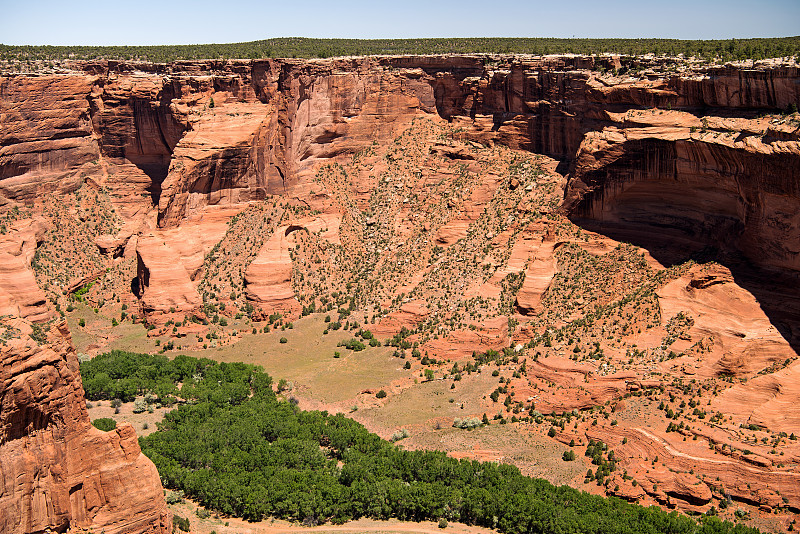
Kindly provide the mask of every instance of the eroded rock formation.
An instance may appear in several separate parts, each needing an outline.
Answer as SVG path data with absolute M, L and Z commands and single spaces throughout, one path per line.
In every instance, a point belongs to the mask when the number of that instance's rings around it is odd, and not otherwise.
M 93 298 L 98 307 L 115 298 L 134 305 L 136 318 L 167 325 L 190 347 L 221 316 L 260 320 L 278 313 L 294 318 L 313 309 L 349 317 L 385 340 L 407 328 L 405 346 L 415 344 L 428 356 L 464 365 L 477 353 L 498 351 L 525 368 L 506 378 L 517 413 L 587 411 L 642 392 L 694 402 L 691 429 L 645 429 L 620 407 L 621 422 L 558 432 L 561 442 L 612 441 L 638 485 L 620 475 L 604 487 L 624 497 L 705 511 L 726 492 L 744 503 L 797 508 L 797 447 L 784 434 L 800 431 L 793 411 L 800 330 L 800 192 L 796 179 L 800 166 L 798 117 L 778 113 L 800 100 L 797 66 L 722 67 L 623 58 L 461 56 L 457 57 L 389 57 L 321 60 L 193 61 L 162 65 L 110 62 L 72 63 L 62 76 L 3 76 L 0 88 L 0 215 L 27 208 L 23 216 L 6 216 L 0 252 L 0 312 L 40 323 L 55 315 L 44 299 L 57 301 L 93 281 L 106 288 Z M 92 246 L 96 256 L 77 273 L 33 258 L 61 223 L 90 232 L 75 250 L 55 247 L 47 254 L 65 261 Z M 126 521 L 104 513 L 103 503 L 69 514 L 53 507 L 57 521 Z M 720 465 L 727 470 L 718 487 L 706 480 Z M 128 448 L 129 429 L 115 433 Z M 752 477 L 753 489 L 737 483 Z
M 43 77 L 4 77 L 0 113 L 6 126 L 0 156 L 0 192 L 7 198 L 27 203 L 44 191 L 74 191 L 88 178 L 105 186 L 123 216 L 144 218 L 156 205 L 159 226 L 172 226 L 208 205 L 235 205 L 273 195 L 308 197 L 316 163 L 344 154 L 354 154 L 374 141 L 383 142 L 401 123 L 418 114 L 435 113 L 464 128 L 464 135 L 481 143 L 498 143 L 560 158 L 571 176 L 564 211 L 599 230 L 650 246 L 681 240 L 681 248 L 697 251 L 709 246 L 739 253 L 758 266 L 797 271 L 800 265 L 799 221 L 795 212 L 799 163 L 796 128 L 754 118 L 760 112 L 783 108 L 800 100 L 795 67 L 774 67 L 754 71 L 722 66 L 662 76 L 609 76 L 592 69 L 621 67 L 619 60 L 583 58 L 503 59 L 495 67 L 479 57 L 384 58 L 318 61 L 184 62 L 163 66 L 109 62 L 77 64 L 85 74 Z M 466 212 L 440 228 L 435 239 L 444 246 L 460 238 L 476 216 Z M 432 149 L 450 158 L 470 160 L 463 150 L 439 144 Z
M 3 332 L 14 334 L 0 348 L 0 499 L 0 531 L 11 533 L 24 533 L 52 531 L 63 532 L 71 528 L 91 528 L 111 533 L 168 534 L 171 530 L 171 517 L 167 511 L 158 474 L 152 462 L 141 453 L 135 432 L 129 424 L 122 424 L 112 432 L 103 432 L 90 425 L 75 352 L 71 347 L 68 330 L 63 322 L 52 328 L 45 345 L 40 335 L 34 341 L 30 322 L 18 319 L 3 322 Z

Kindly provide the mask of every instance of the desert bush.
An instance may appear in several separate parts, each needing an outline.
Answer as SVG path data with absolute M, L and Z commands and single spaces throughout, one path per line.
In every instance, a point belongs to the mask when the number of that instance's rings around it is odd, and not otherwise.
M 357 339 L 353 338 L 347 341 L 343 341 L 339 342 L 337 346 L 342 346 L 350 350 L 357 351 L 361 351 L 365 349 L 366 345 Z
M 107 432 L 116 429 L 116 421 L 110 418 L 99 418 L 92 421 L 92 425 L 96 428 L 105 432 Z
M 165 499 L 167 504 L 176 504 L 184 502 L 183 492 L 179 491 L 173 491 L 165 490 Z
M 478 418 L 473 417 L 463 419 L 459 418 L 455 418 L 453 423 L 453 427 L 463 429 L 471 429 L 476 428 L 482 426 L 482 421 Z
M 147 402 L 144 398 L 137 398 L 134 402 L 133 413 L 137 414 L 146 412 L 149 406 Z
M 406 429 L 399 429 L 393 433 L 389 441 L 396 442 L 406 438 L 410 436 L 410 432 Z
M 184 518 L 175 514 L 173 517 L 173 525 L 178 529 L 184 532 L 190 532 L 190 522 L 188 518 Z

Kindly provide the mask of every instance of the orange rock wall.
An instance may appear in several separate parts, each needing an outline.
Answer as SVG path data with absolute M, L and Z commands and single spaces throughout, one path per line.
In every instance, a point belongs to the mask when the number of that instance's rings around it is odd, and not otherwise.
M 645 246 L 656 236 L 682 250 L 713 246 L 741 254 L 760 267 L 800 271 L 800 219 L 797 214 L 800 151 L 796 129 L 759 124 L 755 117 L 800 102 L 800 74 L 795 66 L 752 69 L 717 67 L 636 77 L 602 75 L 598 68 L 622 68 L 619 59 L 421 56 L 315 60 L 190 61 L 163 65 L 117 62 L 74 63 L 72 73 L 59 76 L 12 76 L 0 78 L 0 197 L 28 203 L 40 193 L 76 190 L 87 179 L 107 188 L 121 216 L 130 221 L 128 233 L 143 234 L 157 227 L 176 227 L 208 206 L 231 206 L 276 195 L 297 199 L 324 211 L 326 207 L 309 195 L 318 163 L 390 139 L 398 127 L 418 114 L 437 114 L 463 129 L 463 136 L 485 144 L 498 143 L 562 159 L 559 171 L 570 174 L 563 211 L 588 227 Z M 166 299 L 148 299 L 145 308 L 191 310 L 199 301 L 185 282 L 177 295 L 172 289 L 139 287 L 140 296 L 170 293 Z M 148 262 L 147 240 L 141 240 L 139 281 L 174 279 Z M 709 125 L 705 115 L 719 115 Z
M 70 345 L 68 331 L 63 323 L 49 335 L 51 344 L 39 345 L 24 332 L 30 332 L 29 323 L 19 320 L 15 325 L 22 334 L 0 347 L 0 493 L 0 531 L 7 533 L 26 533 L 52 531 L 64 532 L 69 528 L 91 528 L 111 534 L 165 534 L 171 532 L 171 517 L 167 511 L 158 474 L 153 463 L 141 453 L 135 432 L 127 423 L 110 432 L 103 432 L 90 425 L 75 352 Z
M 203 61 L 157 65 L 111 62 L 75 63 L 66 75 L 0 77 L 0 203 L 30 204 L 42 194 L 75 192 L 85 181 L 106 189 L 127 227 L 107 245 L 137 254 L 138 294 L 144 312 L 192 312 L 203 304 L 195 286 L 204 253 L 224 235 L 226 217 L 206 221 L 210 205 L 226 209 L 274 195 L 309 204 L 326 218 L 343 216 L 325 212 L 327 199 L 310 195 L 318 163 L 388 141 L 417 114 L 437 114 L 461 129 L 465 138 L 485 144 L 498 143 L 559 158 L 569 178 L 563 210 L 571 216 L 634 241 L 652 241 L 655 235 L 676 249 L 698 248 L 710 243 L 789 277 L 800 271 L 800 219 L 798 215 L 800 156 L 797 130 L 786 124 L 765 123 L 756 117 L 800 102 L 798 68 L 744 69 L 721 67 L 633 78 L 601 75 L 593 58 L 532 59 L 430 56 L 316 60 Z M 0 348 L 0 527 L 5 532 L 35 532 L 89 526 L 113 533 L 170 531 L 157 473 L 140 452 L 130 426 L 103 434 L 89 425 L 74 353 L 64 339 L 42 347 L 25 335 Z M 19 318 L 20 329 L 51 314 L 29 268 L 37 230 L 19 226 L 0 239 L 0 312 Z M 266 243 L 246 273 L 247 295 L 268 315 L 270 309 L 297 310 L 291 287 L 288 226 Z M 759 405 L 756 422 L 776 421 L 791 400 L 797 367 L 728 391 L 726 401 Z M 555 269 L 549 256 L 556 243 L 527 244 L 524 253 L 535 261 L 514 267 L 528 274 L 516 301 L 519 311 L 535 309 Z M 457 332 L 465 347 L 488 347 L 497 340 L 506 345 L 504 317 L 480 330 Z M 769 296 L 795 329 L 800 322 L 799 299 L 779 287 Z M 475 217 L 476 201 L 459 218 L 436 234 L 440 244 L 451 245 Z M 625 385 L 624 377 L 617 377 L 576 401 L 585 407 Z M 399 327 L 425 318 L 426 308 L 409 304 L 386 324 Z M 713 294 L 696 302 L 698 311 L 714 306 Z M 539 364 L 534 371 L 545 378 L 556 372 Z M 445 156 L 463 158 L 459 151 L 438 147 Z M 602 67 L 620 68 L 619 60 L 608 59 Z M 719 369 L 730 370 L 738 363 L 724 360 Z M 680 295 L 689 290 L 677 285 L 668 289 Z

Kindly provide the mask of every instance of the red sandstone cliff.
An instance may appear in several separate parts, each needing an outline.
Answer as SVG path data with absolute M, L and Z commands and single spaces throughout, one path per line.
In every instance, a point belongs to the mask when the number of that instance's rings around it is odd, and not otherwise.
M 598 68 L 623 68 L 621 61 L 576 58 L 390 57 L 310 61 L 294 60 L 180 62 L 169 65 L 106 62 L 74 64 L 75 71 L 59 76 L 12 76 L 0 81 L 0 205 L 25 207 L 49 196 L 62 198 L 85 185 L 108 196 L 121 224 L 92 240 L 102 253 L 98 273 L 130 259 L 133 272 L 115 289 L 152 320 L 182 319 L 243 295 L 256 317 L 300 312 L 301 280 L 328 266 L 303 304 L 326 295 L 322 281 L 340 278 L 347 290 L 372 276 L 373 288 L 387 284 L 373 331 L 384 336 L 428 322 L 444 332 L 422 347 L 441 357 L 469 358 L 472 351 L 525 343 L 546 328 L 575 319 L 590 297 L 559 302 L 552 295 L 567 253 L 577 256 L 576 246 L 601 267 L 599 277 L 616 276 L 621 285 L 607 289 L 591 304 L 606 305 L 641 282 L 612 260 L 619 247 L 600 236 L 558 235 L 558 212 L 588 228 L 648 248 L 647 266 L 658 268 L 693 257 L 717 260 L 726 265 L 687 271 L 654 292 L 657 319 L 650 338 L 632 337 L 633 345 L 658 352 L 668 320 L 687 310 L 697 322 L 677 344 L 690 353 L 679 361 L 659 360 L 658 373 L 707 378 L 728 374 L 743 379 L 711 405 L 745 422 L 795 432 L 798 417 L 788 413 L 800 330 L 798 176 L 800 157 L 796 121 L 758 117 L 800 102 L 797 67 L 710 67 L 680 72 L 613 75 Z M 632 390 L 662 383 L 629 371 L 614 373 L 564 358 L 534 363 L 516 391 L 555 411 L 600 405 Z M 49 314 L 30 265 L 42 229 L 21 221 L 0 242 L 0 311 L 39 321 Z M 689 502 L 708 502 L 709 488 L 660 467 L 638 473 L 656 500 L 667 503 L 674 494 Z M 769 461 L 761 461 L 756 490 L 736 488 L 735 498 L 772 506 L 778 501 L 765 487 L 776 479 L 792 507 L 798 504 L 795 473 L 776 475 Z M 503 301 L 507 311 L 475 323 L 445 315 L 466 302 Z M 668 458 L 672 450 L 649 434 L 630 433 L 631 471 L 637 466 L 636 449 Z M 496 151 L 497 145 L 554 156 L 539 169 L 508 166 L 515 153 Z M 726 483 L 754 471 L 737 458 Z M 442 139 L 441 130 L 414 123 L 419 117 L 457 132 Z M 244 226 L 233 215 L 266 203 Z M 242 287 L 216 288 L 237 274 Z M 530 321 L 511 337 L 511 320 Z M 104 506 L 85 496 L 90 515 Z M 120 446 L 132 443 L 125 428 L 118 432 Z M 72 207 L 70 214 L 84 222 L 92 216 Z M 772 374 L 767 367 L 786 361 L 787 368 Z M 317 247 L 305 257 L 298 252 L 302 244 Z M 672 465 L 690 468 L 675 452 Z M 619 349 L 619 366 L 629 361 L 623 348 Z M 217 277 L 204 283 L 206 267 Z M 52 516 L 66 517 L 61 503 Z M 400 142 L 404 130 L 417 137 Z M 652 361 L 638 371 L 650 375 Z M 42 450 L 60 441 L 46 439 Z M 711 458 L 708 473 L 720 463 Z
M 165 534 L 171 531 L 171 517 L 167 511 L 158 475 L 152 462 L 141 453 L 133 427 L 124 423 L 112 432 L 103 432 L 93 427 L 89 421 L 75 351 L 70 347 L 69 334 L 63 322 L 49 336 L 49 343 L 40 345 L 30 337 L 31 325 L 23 320 L 3 320 L 3 331 L 14 335 L 0 347 L 0 487 L 0 531 L 11 533 L 30 533 L 50 530 L 63 532 L 70 528 L 89 527 L 107 532 L 123 534 L 134 533 Z
M 75 191 L 86 180 L 105 188 L 126 225 L 120 234 L 103 238 L 121 251 L 131 236 L 178 225 L 210 206 L 238 206 L 275 195 L 295 199 L 325 213 L 330 200 L 312 195 L 317 165 L 340 156 L 356 154 L 373 143 L 383 143 L 415 116 L 437 114 L 462 129 L 464 137 L 486 144 L 497 143 L 562 159 L 559 170 L 570 173 L 563 212 L 587 227 L 664 252 L 662 261 L 679 260 L 668 252 L 699 253 L 712 246 L 720 255 L 739 256 L 758 267 L 787 273 L 788 280 L 769 294 L 783 293 L 800 270 L 800 222 L 794 213 L 800 192 L 795 177 L 800 169 L 797 124 L 768 124 L 756 114 L 800 102 L 797 67 L 704 67 L 679 73 L 607 74 L 600 69 L 637 67 L 637 62 L 574 57 L 537 59 L 423 56 L 321 60 L 191 61 L 162 65 L 110 62 L 76 63 L 74 73 L 60 76 L 13 76 L 0 78 L 0 117 L 6 126 L 0 134 L 0 196 L 27 204 L 42 193 Z M 139 251 L 139 294 L 143 311 L 198 312 L 202 301 L 191 289 L 198 267 L 169 264 L 170 248 L 154 248 L 152 239 L 132 240 Z M 776 306 L 800 319 L 800 305 Z M 200 252 L 206 254 L 214 243 L 209 241 Z

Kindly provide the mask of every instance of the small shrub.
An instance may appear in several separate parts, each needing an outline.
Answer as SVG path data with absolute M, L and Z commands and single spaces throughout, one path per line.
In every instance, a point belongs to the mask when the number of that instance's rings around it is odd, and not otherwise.
M 184 518 L 175 514 L 173 517 L 173 525 L 178 529 L 184 532 L 189 532 L 190 528 L 190 522 L 188 518 Z
M 179 491 L 166 491 L 165 498 L 167 504 L 175 504 L 182 503 L 184 500 L 182 491 L 178 490 Z
M 406 438 L 410 436 L 410 432 L 408 430 L 404 429 L 399 429 L 393 433 L 390 439 L 392 442 L 396 442 Z
M 448 522 L 445 518 L 441 518 L 438 523 L 438 528 L 443 529 L 447 527 L 448 526 Z
M 483 424 L 481 420 L 477 418 L 474 417 L 470 418 L 462 419 L 458 418 L 454 418 L 453 427 L 463 429 L 471 429 L 479 427 Z
M 382 389 L 378 391 L 376 395 L 376 398 L 381 399 L 386 397 L 387 395 L 386 391 Z
M 105 432 L 107 432 L 116 429 L 116 421 L 110 418 L 100 418 L 92 421 L 92 425 L 96 428 Z
M 350 340 L 346 341 L 342 341 L 336 346 L 342 346 L 350 350 L 357 351 L 361 351 L 365 349 L 366 345 L 357 339 L 355 337 Z
M 147 401 L 143 398 L 139 398 L 134 401 L 133 413 L 142 413 L 148 409 L 148 405 Z
M 283 337 L 281 337 L 279 341 L 281 344 L 285 344 L 289 342 L 288 341 L 287 338 Z

